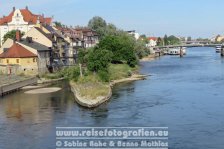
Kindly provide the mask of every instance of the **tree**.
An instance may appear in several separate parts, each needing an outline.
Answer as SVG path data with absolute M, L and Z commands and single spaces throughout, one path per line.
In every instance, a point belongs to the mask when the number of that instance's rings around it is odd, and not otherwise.
M 56 27 L 63 27 L 64 26 L 61 22 L 55 21 L 54 23 Z
M 164 43 L 162 42 L 164 42 L 162 38 L 161 40 L 160 36 L 157 40 L 157 46 L 163 46 Z
M 93 72 L 97 72 L 101 70 L 103 71 L 107 71 L 110 61 L 111 63 L 112 52 L 111 52 L 107 50 L 103 49 L 96 47 L 98 48 L 95 48 L 92 52 L 91 50 L 88 56 L 88 60 L 87 65 L 88 70 L 92 71 Z
M 117 28 L 114 24 L 109 23 L 106 27 L 105 32 L 104 36 L 105 34 L 105 36 L 108 35 L 118 35 L 118 31 L 119 32 Z
M 167 38 L 167 39 L 169 43 L 169 45 L 177 45 L 181 43 L 179 38 L 178 38 L 173 35 L 172 35 Z
M 142 35 L 141 34 L 138 40 L 138 41 L 143 42 L 146 44 L 150 43 L 149 42 L 145 34 Z
M 139 59 L 143 59 L 142 58 L 149 55 L 150 54 L 150 50 L 146 47 L 146 43 L 142 40 L 139 40 L 135 43 L 134 50 Z
M 3 42 L 4 42 L 9 38 L 13 40 L 16 40 L 16 32 L 18 31 L 15 30 L 14 30 L 7 32 L 3 37 Z M 22 36 L 26 33 L 22 32 L 21 35 Z
M 17 39 L 16 38 L 16 30 L 13 30 L 5 34 L 3 38 L 3 42 L 4 42 L 9 38 L 13 40 Z
M 89 20 L 88 27 L 94 30 L 98 33 L 99 37 L 102 38 L 104 37 L 107 26 L 107 25 L 106 21 L 102 18 L 98 16 L 93 17 L 90 21 Z
M 135 54 L 134 48 L 135 46 L 135 42 L 134 38 L 130 36 L 126 33 L 127 34 L 122 34 L 118 36 L 114 36 L 110 35 L 105 37 L 105 38 L 101 40 L 98 46 L 102 49 L 105 49 L 112 52 L 113 54 L 112 59 L 112 63 L 122 63 L 126 62 L 127 64 L 131 64 L 128 66 L 134 67 L 137 63 L 137 58 Z
M 169 45 L 169 43 L 167 35 L 165 35 L 164 38 L 164 43 L 165 45 Z
M 84 64 L 87 63 L 88 56 L 88 52 L 89 51 L 92 49 L 88 49 L 88 50 L 87 52 L 87 50 L 82 48 L 78 50 L 78 61 L 80 64 Z

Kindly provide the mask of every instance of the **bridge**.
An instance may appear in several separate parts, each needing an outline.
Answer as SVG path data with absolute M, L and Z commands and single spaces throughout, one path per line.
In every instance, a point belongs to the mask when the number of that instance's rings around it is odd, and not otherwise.
M 159 46 L 153 47 L 154 50 L 156 55 L 159 56 L 164 55 L 164 54 L 168 49 L 173 48 L 180 48 L 180 52 L 181 54 L 182 48 L 186 47 L 184 48 L 199 47 L 209 47 L 224 46 L 221 44 L 182 44 L 180 45 L 175 45 Z M 221 52 L 221 56 L 224 57 L 224 48 L 222 48 Z M 180 54 L 181 57 L 184 56 Z
M 161 49 L 174 48 L 189 47 L 211 47 L 222 46 L 222 44 L 182 44 L 180 45 L 173 45 L 159 46 L 153 47 L 153 49 Z

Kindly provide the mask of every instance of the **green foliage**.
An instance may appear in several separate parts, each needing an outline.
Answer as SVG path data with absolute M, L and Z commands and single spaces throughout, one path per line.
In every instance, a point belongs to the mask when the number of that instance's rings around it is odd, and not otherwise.
M 93 17 L 90 21 L 89 20 L 88 27 L 96 31 L 100 37 L 100 38 L 104 37 L 106 28 L 107 28 L 107 24 L 105 20 L 102 18 L 98 16 Z
M 159 37 L 157 40 L 157 46 L 163 46 L 164 42 L 164 40 Z
M 163 41 L 164 39 L 164 44 L 167 45 L 177 45 L 181 43 L 179 38 L 178 38 L 173 35 L 172 35 L 168 37 L 166 36 L 168 35 L 165 35 Z
M 110 80 L 110 76 L 108 70 L 99 70 L 98 75 L 101 80 L 101 81 L 105 82 L 109 82 Z
M 144 35 L 140 35 L 140 38 L 137 40 L 140 42 L 144 42 L 146 44 L 150 43 L 149 42 L 146 36 L 147 35 L 142 34 Z
M 180 44 L 180 39 L 172 35 L 168 37 L 168 39 L 169 45 L 176 45 Z
M 133 71 L 136 71 L 137 70 L 136 66 L 135 68 L 132 68 L 126 64 L 110 64 L 109 69 L 108 68 L 109 72 L 110 80 L 116 80 L 126 78 L 131 76 Z
M 78 62 L 82 64 L 83 64 L 87 63 L 88 59 L 88 51 L 86 49 L 82 49 L 82 48 L 78 50 Z M 88 50 L 90 50 L 89 48 Z
M 111 61 L 112 53 L 110 51 L 103 49 L 99 48 L 95 48 L 94 50 L 89 52 L 87 66 L 88 70 L 92 71 L 93 72 L 98 72 L 99 70 L 103 70 L 108 68 L 108 66 Z
M 148 56 L 150 54 L 150 50 L 145 46 L 146 44 L 144 41 L 140 40 L 139 40 L 135 43 L 134 50 L 139 59 L 143 59 L 141 58 Z
M 130 36 L 126 34 L 122 34 L 118 36 L 116 36 L 110 35 L 105 37 L 105 38 L 101 40 L 98 46 L 103 49 L 105 49 L 111 51 L 113 54 L 112 59 L 112 63 L 121 63 L 125 62 L 133 66 L 133 64 L 137 64 L 137 59 L 135 55 L 134 49 L 135 45 L 135 43 L 134 39 Z
M 78 81 L 80 74 L 80 70 L 78 66 L 76 66 L 72 67 L 65 68 L 60 72 L 59 73 L 60 75 L 70 80 L 77 81 Z
M 169 43 L 167 35 L 165 35 L 164 38 L 164 43 L 165 45 L 169 45 Z
M 56 27 L 63 27 L 63 24 L 61 22 L 55 21 L 54 23 Z
M 9 38 L 13 40 L 17 39 L 16 38 L 16 30 L 13 30 L 5 34 L 3 38 L 4 42 Z
M 16 38 L 16 30 L 11 30 L 13 31 L 8 32 L 3 36 L 3 40 L 4 42 L 9 38 L 13 40 L 17 39 Z M 22 32 L 21 35 L 22 37 L 24 34 L 24 32 Z

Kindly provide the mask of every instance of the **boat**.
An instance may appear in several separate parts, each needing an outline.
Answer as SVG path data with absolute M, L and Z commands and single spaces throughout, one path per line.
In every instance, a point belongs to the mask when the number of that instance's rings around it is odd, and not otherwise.
M 220 53 L 221 51 L 222 46 L 216 46 L 216 53 Z
M 180 53 L 181 51 L 180 50 L 182 49 L 183 55 L 186 55 L 186 47 L 182 47 L 182 48 L 173 48 L 168 50 L 168 55 L 178 55 L 182 54 Z
M 173 49 L 169 49 L 168 52 L 169 55 L 180 55 L 180 49 L 178 48 L 171 48 Z

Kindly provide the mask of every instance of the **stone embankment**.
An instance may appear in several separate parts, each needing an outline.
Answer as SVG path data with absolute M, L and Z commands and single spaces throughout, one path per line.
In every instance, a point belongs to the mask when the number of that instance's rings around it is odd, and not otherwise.
M 117 84 L 119 83 L 126 82 L 141 80 L 145 80 L 148 75 L 132 75 L 131 77 L 118 80 L 114 80 L 109 83 L 110 87 L 108 88 L 108 92 L 106 96 L 100 96 L 94 99 L 92 99 L 88 97 L 81 96 L 80 92 L 79 91 L 78 84 L 77 86 L 74 82 L 70 82 L 71 90 L 74 93 L 76 102 L 80 105 L 87 108 L 93 108 L 97 107 L 102 104 L 109 100 L 111 98 L 112 94 L 112 87 Z

